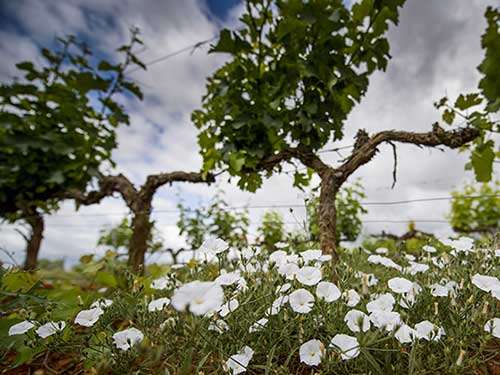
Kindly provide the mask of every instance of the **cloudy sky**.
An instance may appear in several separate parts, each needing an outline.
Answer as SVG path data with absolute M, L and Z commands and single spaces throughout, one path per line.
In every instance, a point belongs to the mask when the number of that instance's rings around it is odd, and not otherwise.
M 445 95 L 453 96 L 476 88 L 479 77 L 476 68 L 482 58 L 480 36 L 485 27 L 484 9 L 495 0 L 408 0 L 401 14 L 400 26 L 389 31 L 392 58 L 386 71 L 373 75 L 367 95 L 346 122 L 346 136 L 343 141 L 327 148 L 352 144 L 352 136 L 361 127 L 371 133 L 384 129 L 427 131 L 439 116 L 432 103 Z M 0 80 L 7 83 L 16 73 L 14 64 L 24 59 L 40 61 L 39 47 L 52 45 L 55 36 L 74 34 L 84 39 L 94 48 L 111 59 L 115 57 L 114 49 L 127 41 L 129 26 L 139 26 L 146 48 L 138 54 L 143 61 L 148 62 L 215 36 L 222 27 L 237 28 L 243 7 L 238 0 L 66 0 L 19 0 L 0 2 L 0 55 Z M 200 106 L 200 98 L 204 93 L 205 79 L 224 62 L 224 56 L 208 55 L 205 45 L 149 66 L 146 72 L 138 71 L 131 74 L 146 95 L 144 101 L 127 103 L 132 125 L 118 130 L 119 147 L 113 155 L 117 165 L 115 172 L 122 172 L 137 185 L 142 184 L 148 174 L 178 170 L 199 171 L 202 162 L 197 150 L 196 129 L 190 121 L 190 113 Z M 365 186 L 367 197 L 365 201 L 376 202 L 450 196 L 450 191 L 473 179 L 471 172 L 463 171 L 467 156 L 454 151 L 431 150 L 399 145 L 398 150 L 398 184 L 391 190 L 393 158 L 390 146 L 381 146 L 379 155 L 355 174 Z M 180 197 L 192 207 L 210 199 L 218 189 L 222 189 L 231 205 L 269 206 L 302 204 L 308 193 L 292 188 L 292 176 L 283 174 L 266 181 L 256 194 L 241 191 L 223 175 L 216 186 L 178 184 L 163 187 L 155 197 L 153 216 L 167 246 L 176 248 L 185 244 L 175 225 L 177 220 L 176 205 Z M 120 197 L 106 199 L 100 204 L 75 211 L 72 202 L 65 203 L 59 212 L 46 219 L 46 231 L 40 257 L 51 258 L 64 258 L 67 264 L 75 262 L 82 254 L 103 251 L 95 247 L 100 229 L 117 224 L 129 212 Z M 364 217 L 364 233 L 379 233 L 383 230 L 402 234 L 406 228 L 405 220 L 417 220 L 419 229 L 440 234 L 452 233 L 445 222 L 423 222 L 431 220 L 444 221 L 450 205 L 446 200 L 389 206 L 367 205 L 369 212 Z M 12 252 L 17 261 L 22 261 L 25 246 L 14 225 L 0 225 L 0 246 Z M 288 230 L 297 230 L 304 217 L 304 210 L 280 208 Z M 261 218 L 264 209 L 250 209 L 253 233 Z M 346 154 L 324 153 L 322 158 L 333 165 Z

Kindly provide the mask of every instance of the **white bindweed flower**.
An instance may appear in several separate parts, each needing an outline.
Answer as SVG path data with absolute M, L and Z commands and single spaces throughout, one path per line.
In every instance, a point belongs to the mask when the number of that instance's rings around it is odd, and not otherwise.
M 229 247 L 228 243 L 223 240 L 219 238 L 209 238 L 202 243 L 199 250 L 203 253 L 209 253 L 218 254 L 223 252 L 228 249 L 229 249 Z
M 366 308 L 368 312 L 381 311 L 392 311 L 395 301 L 394 297 L 390 293 L 387 293 L 380 295 L 374 300 L 368 303 L 367 302 Z
M 286 296 L 281 296 L 275 299 L 272 304 L 271 308 L 269 308 L 266 312 L 267 315 L 276 315 L 280 312 L 282 307 L 287 303 L 289 302 L 289 296 L 285 295 Z
M 174 291 L 171 301 L 172 306 L 178 311 L 184 311 L 189 305 L 189 311 L 193 314 L 198 316 L 212 313 L 220 309 L 223 302 L 224 296 L 221 286 L 213 282 L 193 281 L 182 286 Z
M 77 324 L 87 327 L 89 327 L 93 326 L 104 312 L 101 308 L 98 307 L 87 310 L 83 310 L 79 312 L 75 318 L 74 323 Z
M 169 284 L 169 278 L 165 276 L 154 280 L 151 283 L 151 288 L 157 290 L 163 290 L 168 288 Z
M 398 294 L 410 293 L 411 292 L 413 288 L 413 284 L 411 281 L 404 278 L 398 277 L 396 277 L 389 280 L 388 283 L 389 288 L 394 292 Z
M 346 360 L 356 358 L 360 353 L 358 340 L 354 337 L 348 335 L 342 334 L 336 334 L 332 339 L 329 346 L 336 349 L 340 351 L 342 360 Z
M 141 342 L 144 338 L 144 334 L 139 330 L 133 327 L 116 333 L 113 336 L 114 343 L 117 348 L 123 350 L 127 350 L 136 344 Z
M 233 299 L 223 304 L 219 311 L 219 315 L 222 317 L 226 317 L 228 315 L 232 312 L 236 310 L 239 306 L 239 304 L 238 300 L 234 299 Z
M 437 341 L 445 334 L 443 328 L 435 326 L 432 322 L 425 320 L 415 325 L 415 329 L 416 337 L 420 339 L 424 339 L 428 341 L 432 340 Z
M 282 294 L 285 293 L 290 290 L 292 285 L 290 283 L 286 283 L 282 285 L 280 285 L 277 287 L 275 292 L 278 294 Z
M 427 245 L 423 245 L 425 246 L 422 246 L 422 250 L 428 253 L 436 253 L 437 251 L 435 247 Z
M 296 276 L 299 271 L 299 268 L 297 264 L 293 263 L 284 263 L 279 266 L 278 271 L 279 274 L 286 277 L 286 279 L 291 280 L 295 279 Z
M 299 289 L 289 294 L 289 302 L 292 310 L 299 313 L 306 314 L 310 312 L 314 304 L 314 296 L 308 291 L 304 289 Z
M 220 319 L 213 323 L 210 323 L 208 327 L 208 330 L 214 331 L 220 334 L 221 334 L 224 332 L 229 330 L 229 326 L 224 320 Z
M 282 250 L 277 250 L 279 251 L 274 251 L 269 257 L 269 262 L 271 263 L 275 263 L 276 265 L 280 265 L 286 263 L 287 258 L 287 254 L 286 252 Z
M 392 259 L 379 255 L 370 255 L 367 259 L 370 263 L 383 265 L 386 267 L 395 269 L 399 271 L 402 271 L 402 267 L 394 262 Z
M 27 332 L 32 329 L 36 325 L 31 322 L 27 321 L 23 321 L 21 322 L 13 325 L 9 328 L 8 335 L 11 336 L 16 335 L 23 334 Z
M 238 282 L 241 278 L 240 273 L 239 271 L 237 271 L 228 273 L 227 272 L 223 272 L 215 279 L 215 283 L 226 286 L 231 285 Z
M 253 356 L 254 352 L 249 346 L 245 346 L 241 352 L 237 354 L 230 356 L 224 366 L 225 370 L 230 373 L 234 375 L 242 373 L 246 371 L 249 363 Z
M 327 302 L 333 302 L 337 300 L 341 297 L 341 292 L 338 287 L 334 284 L 330 282 L 319 282 L 316 288 L 316 296 L 321 299 L 323 299 Z
M 371 325 L 369 318 L 366 314 L 358 310 L 351 310 L 345 315 L 344 320 L 351 331 L 355 333 L 362 331 L 365 332 L 369 330 Z
M 396 332 L 394 337 L 401 343 L 410 343 L 414 342 L 417 336 L 416 337 L 416 332 L 414 329 L 407 325 L 403 323 Z
M 401 315 L 397 312 L 380 310 L 376 310 L 371 313 L 369 317 L 370 320 L 376 328 L 384 328 L 388 332 L 393 331 L 395 327 L 401 325 Z
M 311 261 L 316 261 L 321 259 L 322 255 L 322 251 L 320 250 L 307 250 L 300 253 L 300 255 L 305 263 L 303 264 L 306 264 Z
M 268 319 L 266 318 L 262 318 L 255 322 L 249 329 L 249 333 L 251 333 L 259 331 L 265 326 L 267 325 L 268 321 Z
M 343 295 L 346 301 L 347 306 L 352 307 L 356 306 L 360 301 L 360 297 L 358 293 L 353 289 L 351 289 L 349 290 L 344 292 Z
M 500 281 L 498 278 L 490 276 L 485 275 L 475 274 L 472 278 L 472 283 L 477 287 L 482 290 L 488 292 L 492 292 L 490 291 L 495 290 L 500 289 Z
M 417 273 L 421 273 L 426 272 L 429 270 L 429 266 L 426 264 L 417 263 L 412 261 L 410 261 L 410 267 L 405 268 L 404 271 L 404 272 L 409 274 L 412 275 L 416 275 Z
M 448 295 L 450 291 L 450 289 L 445 286 L 437 284 L 430 284 L 429 287 L 431 291 L 431 295 L 437 297 L 448 297 Z
M 305 266 L 300 269 L 297 273 L 296 278 L 299 282 L 305 285 L 310 286 L 316 285 L 321 279 L 322 277 L 321 270 L 315 267 Z
M 484 327 L 484 330 L 492 335 L 497 338 L 500 338 L 500 318 L 495 318 L 488 320 Z
M 315 366 L 319 365 L 324 354 L 325 350 L 324 346 L 320 340 L 312 339 L 301 345 L 299 350 L 300 360 L 303 363 L 310 366 Z
M 50 322 L 43 325 L 39 327 L 36 331 L 37 334 L 42 338 L 46 338 L 56 333 L 57 332 L 61 331 L 66 327 L 66 323 L 64 321 L 61 321 L 57 322 Z
M 170 301 L 170 299 L 165 297 L 157 299 L 156 299 L 152 301 L 148 304 L 148 311 L 152 312 L 155 311 L 160 311 L 164 309 L 164 307 L 169 305 Z
M 378 248 L 374 251 L 378 254 L 388 254 L 388 249 L 384 247 L 379 247 L 381 248 Z
M 112 305 L 113 303 L 113 301 L 109 299 L 107 299 L 103 298 L 105 299 L 100 299 L 94 302 L 90 305 L 90 308 L 99 308 L 104 309 Z

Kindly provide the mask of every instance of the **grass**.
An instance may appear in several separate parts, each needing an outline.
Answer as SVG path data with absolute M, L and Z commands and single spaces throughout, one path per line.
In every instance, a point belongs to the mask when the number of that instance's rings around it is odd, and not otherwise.
M 367 261 L 372 252 L 362 248 L 341 252 L 342 261 L 337 267 L 339 278 L 336 284 L 341 291 L 356 290 L 361 298 L 357 306 L 349 308 L 344 298 L 328 303 L 316 297 L 312 310 L 306 314 L 298 314 L 286 303 L 277 315 L 267 316 L 269 322 L 258 332 L 249 332 L 250 326 L 263 317 L 278 296 L 276 289 L 288 281 L 293 286 L 289 292 L 303 288 L 315 295 L 315 286 L 302 285 L 296 279 L 287 281 L 269 261 L 265 251 L 248 259 L 227 261 L 223 252 L 214 263 L 195 262 L 178 269 L 155 265 L 150 266 L 143 277 L 133 276 L 111 253 L 99 260 L 87 259 L 72 271 L 42 270 L 33 275 L 14 269 L 3 271 L 1 289 L 2 314 L 0 324 L 0 364 L 6 374 L 16 374 L 41 369 L 49 373 L 146 374 L 226 374 L 225 365 L 230 356 L 239 353 L 245 345 L 255 351 L 246 369 L 247 374 L 489 374 L 499 370 L 496 364 L 500 357 L 500 340 L 484 330 L 486 322 L 500 315 L 499 300 L 471 283 L 471 277 L 476 274 L 500 277 L 500 257 L 496 257 L 491 244 L 478 244 L 472 253 L 460 252 L 450 255 L 453 248 L 439 245 L 437 254 L 429 254 L 420 250 L 412 251 L 416 262 L 431 266 L 428 271 L 412 275 Z M 237 285 L 223 286 L 226 301 L 236 297 L 240 306 L 223 319 L 229 328 L 221 333 L 208 329 L 219 317 L 196 316 L 188 311 L 177 311 L 171 305 L 160 311 L 149 312 L 149 301 L 162 297 L 172 298 L 174 291 L 182 285 L 193 280 L 213 281 L 223 269 L 229 272 L 239 269 L 247 285 L 247 290 L 238 290 Z M 400 343 L 392 332 L 372 327 L 366 332 L 351 332 L 343 318 L 352 308 L 368 313 L 365 305 L 381 293 L 392 293 L 397 301 L 393 310 L 400 313 L 402 321 L 411 327 L 425 319 L 442 328 L 447 333 L 436 342 L 418 338 L 411 343 Z M 9 327 L 26 319 L 42 323 L 63 320 L 67 324 L 65 329 L 45 339 L 38 337 L 33 329 L 22 335 L 8 336 Z M 411 307 L 404 308 L 398 304 L 403 297 L 388 289 L 388 279 L 402 277 L 419 284 L 422 288 Z M 75 315 L 99 298 L 109 298 L 114 302 L 91 328 L 74 324 Z M 360 354 L 355 359 L 342 360 L 340 351 L 327 345 L 336 334 L 345 334 L 358 338 Z M 310 339 L 320 340 L 325 347 L 320 366 L 311 367 L 300 361 L 299 347 Z M 143 332 L 145 338 L 129 350 L 119 350 L 114 343 L 112 334 L 133 326 Z M 459 287 L 452 297 L 434 297 L 428 285 L 455 281 Z M 404 268 L 409 266 L 408 253 L 392 251 L 385 255 Z M 360 273 L 373 273 L 379 281 L 364 292 Z M 165 290 L 151 289 L 151 282 L 162 275 L 170 276 Z M 323 281 L 333 281 L 333 268 L 329 262 L 324 262 L 321 267 Z M 446 263 L 442 269 L 433 264 L 431 256 Z

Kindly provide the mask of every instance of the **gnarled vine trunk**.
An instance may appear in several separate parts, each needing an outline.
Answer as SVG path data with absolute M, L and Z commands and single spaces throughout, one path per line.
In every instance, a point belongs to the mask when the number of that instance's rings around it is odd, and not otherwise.
M 134 273 L 142 273 L 145 260 L 145 254 L 148 249 L 148 240 L 151 236 L 152 224 L 150 218 L 152 196 L 140 202 L 136 205 L 131 225 L 132 227 L 132 236 L 129 245 L 129 251 L 128 264 Z
M 40 213 L 35 210 L 30 210 L 29 216 L 27 216 L 26 221 L 31 227 L 31 231 L 30 236 L 27 242 L 26 255 L 24 269 L 32 271 L 37 267 L 38 256 L 41 244 L 43 237 L 44 225 L 44 221 L 43 217 Z
M 339 189 L 335 179 L 334 170 L 332 169 L 324 173 L 321 178 L 319 206 L 318 213 L 318 223 L 320 231 L 320 245 L 323 253 L 332 255 L 332 260 L 335 265 L 338 261 L 336 230 L 336 196 Z

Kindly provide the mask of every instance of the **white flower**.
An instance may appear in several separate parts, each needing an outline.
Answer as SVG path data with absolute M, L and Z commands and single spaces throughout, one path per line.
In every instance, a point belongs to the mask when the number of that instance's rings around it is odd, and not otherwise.
M 406 253 L 405 258 L 411 262 L 415 261 L 416 259 L 417 258 L 413 255 L 411 254 L 407 254 Z
M 316 366 L 321 363 L 321 359 L 325 352 L 324 345 L 319 340 L 313 339 L 301 345 L 299 350 L 300 360 L 303 363 L 310 366 Z
M 160 311 L 164 309 L 164 307 L 169 305 L 171 299 L 164 297 L 162 298 L 156 299 L 151 301 L 148 305 L 148 311 L 152 312 L 155 311 Z
M 403 323 L 396 332 L 394 337 L 401 343 L 411 343 L 415 340 L 416 336 L 416 331 L 409 326 Z
M 152 281 L 151 286 L 152 289 L 161 290 L 167 289 L 169 285 L 169 278 L 166 276 L 159 278 Z
M 287 256 L 286 260 L 289 264 L 290 263 L 298 264 L 299 260 L 299 255 L 297 254 L 291 254 Z
M 209 253 L 218 254 L 223 252 L 229 248 L 229 247 L 228 243 L 218 238 L 209 238 L 203 242 L 199 250 L 203 253 Z
M 32 323 L 28 321 L 23 321 L 21 322 L 13 325 L 9 328 L 8 335 L 11 336 L 16 335 L 23 334 L 32 329 L 35 325 Z
M 445 334 L 443 329 L 440 327 L 436 327 L 432 322 L 425 320 L 415 325 L 415 329 L 416 337 L 420 339 L 424 339 L 428 341 L 432 340 L 437 341 L 441 338 L 441 336 Z
M 54 334 L 59 331 L 61 331 L 65 328 L 66 324 L 63 320 L 58 322 L 50 322 L 43 325 L 39 327 L 36 331 L 36 332 L 41 338 L 45 338 L 50 336 Z
M 208 327 L 208 330 L 214 331 L 220 334 L 221 334 L 225 331 L 229 330 L 229 326 L 228 325 L 224 320 L 220 319 L 214 323 L 210 323 Z
M 379 296 L 374 300 L 368 303 L 367 302 L 366 308 L 368 312 L 381 311 L 392 311 L 395 301 L 394 297 L 390 293 L 386 293 Z
M 255 322 L 249 329 L 249 333 L 257 332 L 258 331 L 262 329 L 268 323 L 268 319 L 266 318 L 262 318 Z
M 384 247 L 379 247 L 381 248 L 378 248 L 374 251 L 378 254 L 386 254 L 388 253 L 388 249 Z
M 335 301 L 339 299 L 341 295 L 341 293 L 338 287 L 334 284 L 330 282 L 319 282 L 316 288 L 316 296 L 321 299 L 323 299 L 327 302 L 331 302 Z
M 112 336 L 116 347 L 122 350 L 127 350 L 137 343 L 140 343 L 144 338 L 143 333 L 139 330 L 133 327 L 116 333 Z
M 340 350 L 342 359 L 345 360 L 356 358 L 360 352 L 359 347 L 359 343 L 356 338 L 348 335 L 342 334 L 336 334 L 332 339 L 329 346 L 336 349 Z
M 254 352 L 249 346 L 245 346 L 241 352 L 237 354 L 230 356 L 225 365 L 225 370 L 229 372 L 234 375 L 239 374 L 245 372 L 249 363 L 253 356 Z
M 304 262 L 304 264 L 306 264 L 311 261 L 316 261 L 322 258 L 322 251 L 320 250 L 307 250 L 300 253 Z
M 278 242 L 273 245 L 277 248 L 284 248 L 288 247 L 288 244 L 285 242 Z
M 280 264 L 286 263 L 287 255 L 287 253 L 286 252 L 282 250 L 277 250 L 279 251 L 275 251 L 270 255 L 269 260 L 270 263 L 275 263 L 278 265 L 282 265 Z
M 280 285 L 276 288 L 276 292 L 277 294 L 281 294 L 285 293 L 291 289 L 291 285 L 290 283 L 286 283 L 282 285 Z
M 225 317 L 226 316 L 230 313 L 234 311 L 239 307 L 239 303 L 238 300 L 234 299 L 231 299 L 231 300 L 222 305 L 221 309 L 219 310 L 219 314 L 221 317 Z
M 284 263 L 279 266 L 278 271 L 279 274 L 286 277 L 286 279 L 291 280 L 293 280 L 296 276 L 299 271 L 299 268 L 297 264 L 293 263 Z
M 266 313 L 269 315 L 274 315 L 278 314 L 281 310 L 282 307 L 289 301 L 289 297 L 285 295 L 286 296 L 281 296 L 275 299 L 272 304 L 272 307 L 268 309 Z
M 402 271 L 402 267 L 389 258 L 383 256 L 377 255 L 370 255 L 367 259 L 370 263 L 383 265 L 389 268 L 393 268 L 399 271 Z
M 500 257 L 500 248 L 499 250 L 495 250 L 494 252 L 496 257 Z
M 223 285 L 228 286 L 226 285 L 231 285 L 237 282 L 241 279 L 240 272 L 238 271 L 227 273 L 227 272 L 223 270 L 219 276 L 215 279 L 215 283 L 220 284 L 218 285 Z
M 296 276 L 297 280 L 301 283 L 308 286 L 316 285 L 321 279 L 322 277 L 321 270 L 315 267 L 305 266 L 300 269 Z
M 371 325 L 368 316 L 364 313 L 358 310 L 351 310 L 345 315 L 344 320 L 351 331 L 355 333 L 362 331 L 365 332 L 369 330 Z
M 428 253 L 435 253 L 438 251 L 435 248 L 435 247 L 427 245 L 423 245 L 425 246 L 422 246 L 422 250 Z
M 360 301 L 360 297 L 358 293 L 355 290 L 351 289 L 349 290 L 344 292 L 343 295 L 346 300 L 346 302 L 347 306 L 352 307 L 356 306 Z
M 437 297 L 448 297 L 450 290 L 448 287 L 437 284 L 433 284 L 429 285 L 429 287 L 431 290 L 431 295 Z
M 306 314 L 310 312 L 314 304 L 314 296 L 308 291 L 304 289 L 298 289 L 290 294 L 289 298 L 289 302 L 291 307 L 294 311 L 299 313 Z
M 500 338 L 500 318 L 495 318 L 491 319 L 485 324 L 484 329 L 486 332 L 491 333 L 494 337 L 499 338 Z
M 172 306 L 178 311 L 184 311 L 188 305 L 191 313 L 198 316 L 218 311 L 223 302 L 224 295 L 221 286 L 213 282 L 209 282 L 193 281 L 182 286 L 174 291 L 171 302 Z
M 384 328 L 388 332 L 392 331 L 395 327 L 401 324 L 401 317 L 399 313 L 391 311 L 375 310 L 370 314 L 369 318 L 376 328 Z
M 113 303 L 113 301 L 109 299 L 107 299 L 103 298 L 105 299 L 100 299 L 94 302 L 90 305 L 90 308 L 95 308 L 100 307 L 98 308 L 104 309 L 107 307 L 111 306 Z
M 379 281 L 375 276 L 373 273 L 370 273 L 366 275 L 367 277 L 367 286 L 375 286 L 377 285 Z
M 405 273 L 409 273 L 411 275 L 416 275 L 417 273 L 421 273 L 426 272 L 429 270 L 429 266 L 425 264 L 418 263 L 410 261 L 410 267 L 405 268 L 404 271 Z
M 176 322 L 175 318 L 171 317 L 170 317 L 165 320 L 165 321 L 160 324 L 160 329 L 162 329 L 162 330 L 167 326 L 171 326 L 171 327 L 175 326 Z
M 413 287 L 413 283 L 410 281 L 404 278 L 398 277 L 396 277 L 389 280 L 388 283 L 389 288 L 394 292 L 398 294 L 409 293 L 412 291 Z
M 251 249 L 252 248 L 246 247 L 241 252 L 242 257 L 246 260 L 249 260 L 256 255 L 258 254 Z
M 495 277 L 477 274 L 475 274 L 472 278 L 472 282 L 475 286 L 484 291 L 489 292 L 494 289 L 500 289 L 500 281 L 499 279 Z
M 83 310 L 79 312 L 75 318 L 74 322 L 77 324 L 87 327 L 89 327 L 93 326 L 104 312 L 101 308 L 98 307 L 87 310 Z

